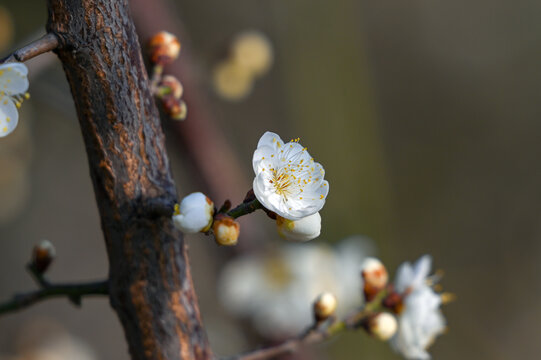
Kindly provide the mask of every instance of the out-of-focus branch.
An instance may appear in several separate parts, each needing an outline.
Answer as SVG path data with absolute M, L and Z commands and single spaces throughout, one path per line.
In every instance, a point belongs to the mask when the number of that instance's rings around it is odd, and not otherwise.
M 67 297 L 73 304 L 80 305 L 82 297 L 98 295 L 108 295 L 108 281 L 99 281 L 97 282 L 74 284 L 62 284 L 48 285 L 38 290 L 14 295 L 12 299 L 3 303 L 0 303 L 0 314 L 3 314 L 20 310 L 30 306 L 40 301 L 56 297 Z
M 328 334 L 324 332 L 310 332 L 308 335 L 288 340 L 278 345 L 262 349 L 227 359 L 228 360 L 257 360 L 270 359 L 282 355 L 293 353 L 303 346 L 315 343 L 318 343 L 328 338 Z
M 355 329 L 359 317 L 359 313 L 355 313 L 348 317 L 342 321 L 335 321 L 333 318 L 326 327 L 316 324 L 304 333 L 294 338 L 285 341 L 276 345 L 231 357 L 224 360 L 258 360 L 271 359 L 281 355 L 289 354 L 297 351 L 307 345 L 323 342 L 323 341 L 348 329 Z
M 33 58 L 37 56 L 51 51 L 55 49 L 59 46 L 59 42 L 58 38 L 55 34 L 51 33 L 47 33 L 47 34 L 25 46 L 17 50 L 0 61 L 0 64 L 17 61 L 18 62 L 23 62 Z
M 178 61 L 167 66 L 166 71 L 180 79 L 186 90 L 183 97 L 188 105 L 189 113 L 187 121 L 175 124 L 174 129 L 179 138 L 184 145 L 210 191 L 209 195 L 216 200 L 239 197 L 251 186 L 244 176 L 241 166 L 233 150 L 224 137 L 220 130 L 212 120 L 208 102 L 201 90 L 195 75 L 197 71 L 190 53 L 189 46 L 186 46 L 187 38 L 178 19 L 173 16 L 167 4 L 161 0 L 157 0 L 150 2 L 143 0 L 131 0 L 130 5 L 139 35 L 142 40 L 149 39 L 156 33 L 163 30 L 173 33 L 180 38 L 183 44 L 181 57 Z M 231 194 L 236 190 L 238 194 Z

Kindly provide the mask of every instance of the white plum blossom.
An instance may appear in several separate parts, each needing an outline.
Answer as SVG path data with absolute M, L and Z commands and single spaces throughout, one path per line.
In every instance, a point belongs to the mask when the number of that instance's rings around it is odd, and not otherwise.
M 253 156 L 253 167 L 255 174 L 255 178 L 253 182 L 253 190 L 259 202 L 267 209 L 274 212 L 280 216 L 289 220 L 297 220 L 314 214 L 322 208 L 329 190 L 329 184 L 324 179 L 325 172 L 322 166 L 311 157 L 305 147 L 299 144 L 297 139 L 285 144 L 277 134 L 270 132 L 266 132 L 259 141 Z
M 17 125 L 19 116 L 18 112 L 18 108 L 24 99 L 28 97 L 27 91 L 29 84 L 27 77 L 28 71 L 27 67 L 21 63 L 9 63 L 0 65 L 0 137 L 6 136 L 13 132 Z
M 393 349 L 408 359 L 430 359 L 427 349 L 432 343 L 436 337 L 444 332 L 446 325 L 445 319 L 440 310 L 442 302 L 441 295 L 437 294 L 429 284 L 428 276 L 431 266 L 431 256 L 425 255 L 413 265 L 407 262 L 401 265 L 397 271 L 395 289 L 404 296 L 403 309 L 398 318 L 398 331 L 390 341 Z
M 188 234 L 208 231 L 212 225 L 214 212 L 214 205 L 212 201 L 201 192 L 196 192 L 184 197 L 179 205 L 175 206 L 175 212 L 173 216 L 173 223 L 181 232 Z
M 301 242 L 308 241 L 316 238 L 320 235 L 321 229 L 321 217 L 318 211 L 317 213 L 303 218 L 299 220 L 289 220 L 277 215 L 276 223 L 277 225 L 277 230 L 280 235 L 287 240 Z
M 273 252 L 245 255 L 232 260 L 225 267 L 219 280 L 219 299 L 226 309 L 235 315 L 249 319 L 259 333 L 268 338 L 279 340 L 299 333 L 313 322 L 313 302 L 321 293 L 330 292 L 334 294 L 338 302 L 336 312 L 338 317 L 344 315 L 361 302 L 361 295 L 358 290 L 361 282 L 357 272 L 359 263 L 373 251 L 372 243 L 365 238 L 355 237 L 342 241 L 335 249 L 319 243 L 297 244 L 286 243 Z

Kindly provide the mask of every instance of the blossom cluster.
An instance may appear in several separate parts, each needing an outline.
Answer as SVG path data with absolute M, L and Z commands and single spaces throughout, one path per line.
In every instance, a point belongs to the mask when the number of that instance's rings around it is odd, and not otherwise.
M 362 275 L 364 282 L 364 295 L 367 302 L 377 301 L 381 310 L 369 316 L 367 326 L 368 331 L 382 340 L 390 339 L 391 347 L 407 359 L 427 359 L 431 358 L 426 349 L 431 345 L 436 337 L 444 332 L 446 327 L 446 322 L 440 309 L 444 299 L 443 295 L 436 292 L 433 287 L 435 277 L 429 277 L 432 259 L 429 255 L 424 255 L 414 264 L 407 262 L 402 264 L 397 271 L 394 284 L 387 285 L 387 272 L 384 266 L 379 260 L 372 258 L 366 260 L 362 266 Z
M 29 84 L 27 77 L 28 71 L 27 67 L 21 63 L 8 63 L 0 65 L 0 137 L 6 136 L 12 133 L 17 126 L 19 117 L 18 109 L 23 101 L 29 97 L 27 92 Z
M 253 193 L 254 199 L 247 198 L 246 202 L 254 201 L 254 206 L 262 206 L 269 216 L 275 219 L 278 233 L 285 239 L 298 242 L 308 241 L 317 238 L 321 231 L 321 217 L 319 212 L 324 205 L 329 189 L 329 183 L 324 178 L 325 173 L 324 168 L 311 157 L 306 148 L 299 143 L 299 138 L 285 144 L 278 135 L 272 132 L 267 132 L 260 138 L 253 156 L 252 163 L 255 176 L 253 182 Z M 185 233 L 207 232 L 212 228 L 218 243 L 222 245 L 235 245 L 240 229 L 239 224 L 227 213 L 227 209 L 221 213 L 217 212 L 212 201 L 202 193 L 193 193 L 184 198 L 177 207 L 173 216 L 173 220 L 176 226 Z
M 333 293 L 338 300 L 337 315 L 344 315 L 361 301 L 360 291 L 361 280 L 358 274 L 359 265 L 369 256 L 374 254 L 374 244 L 367 238 L 356 236 L 342 240 L 334 247 L 319 243 L 298 244 L 294 243 L 282 243 L 279 247 L 269 251 L 242 255 L 228 262 L 222 271 L 218 284 L 219 301 L 232 314 L 248 320 L 260 334 L 267 338 L 277 340 L 297 334 L 308 327 L 313 319 L 311 304 L 321 293 Z

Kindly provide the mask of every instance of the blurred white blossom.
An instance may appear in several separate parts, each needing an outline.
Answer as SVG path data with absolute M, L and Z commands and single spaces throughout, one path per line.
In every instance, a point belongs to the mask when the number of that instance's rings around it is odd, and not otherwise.
M 24 98 L 29 96 L 26 92 L 28 89 L 29 83 L 27 78 L 28 70 L 24 64 L 20 63 L 8 63 L 0 65 L 0 137 L 6 136 L 15 130 L 19 120 L 18 108 L 24 99 Z
M 396 273 L 395 290 L 404 297 L 402 310 L 399 315 L 398 322 L 398 331 L 391 340 L 391 347 L 408 359 L 430 359 L 430 356 L 426 350 L 432 343 L 436 337 L 444 332 L 446 326 L 444 318 L 440 310 L 442 302 L 441 296 L 434 291 L 430 285 L 428 277 L 431 266 L 431 256 L 425 255 L 413 265 L 408 262 L 401 265 Z
M 332 292 L 338 300 L 337 315 L 342 315 L 361 302 L 360 290 L 361 282 L 358 272 L 359 263 L 367 256 L 372 255 L 373 247 L 369 240 L 357 236 L 343 241 L 335 248 L 320 244 L 285 244 L 271 254 L 247 255 L 234 259 L 226 265 L 219 282 L 220 301 L 232 314 L 250 319 L 255 327 L 263 336 L 276 339 L 296 334 L 312 323 L 313 319 L 312 303 L 317 296 L 325 292 Z
M 256 150 L 253 156 L 253 168 L 256 176 L 253 182 L 253 190 L 260 203 L 266 208 L 284 218 L 291 220 L 297 220 L 314 214 L 322 208 L 329 190 L 329 184 L 324 178 L 325 173 L 323 167 L 310 156 L 306 148 L 299 144 L 297 139 L 285 144 L 277 134 L 267 131 L 260 139 Z

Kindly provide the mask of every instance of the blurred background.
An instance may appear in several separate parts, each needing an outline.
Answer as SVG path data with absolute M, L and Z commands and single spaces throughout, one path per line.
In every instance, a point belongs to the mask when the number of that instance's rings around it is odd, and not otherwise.
M 154 31 L 167 30 L 178 35 L 183 45 L 181 58 L 165 72 L 177 74 L 184 85 L 189 118 L 182 123 L 163 118 L 179 197 L 195 191 L 207 192 L 218 206 L 228 197 L 235 204 L 241 202 L 252 181 L 251 157 L 260 136 L 269 129 L 287 140 L 298 137 L 324 169 L 331 188 L 323 214 L 322 237 L 305 246 L 315 255 L 306 264 L 331 269 L 351 235 L 360 256 L 377 255 L 386 263 L 391 275 L 402 261 L 416 259 L 425 252 L 433 255 L 435 269 L 444 269 L 443 288 L 456 294 L 458 300 L 444 308 L 449 330 L 429 349 L 435 359 L 538 359 L 541 325 L 541 242 L 541 109 L 538 98 L 541 91 L 541 3 L 531 0 L 479 2 L 464 1 L 404 0 L 355 1 L 213 0 L 154 1 L 132 0 L 133 14 L 143 44 Z M 0 300 L 36 287 L 24 269 L 34 243 L 47 238 L 56 245 L 57 259 L 48 274 L 55 283 L 105 278 L 109 270 L 83 144 L 67 82 L 55 55 L 45 55 L 29 62 L 31 99 L 23 104 L 18 130 L 0 142 Z M 268 281 L 283 289 L 292 284 L 291 276 L 283 276 L 289 247 L 278 236 L 263 212 L 242 219 L 240 243 L 235 250 L 219 248 L 204 235 L 187 237 L 202 314 L 215 353 L 227 356 L 278 339 L 246 314 L 239 321 L 227 302 L 225 273 L 232 274 L 235 261 L 253 256 L 265 257 Z M 25 311 L 0 317 L 0 359 L 129 359 L 121 327 L 106 299 L 85 299 L 79 310 L 63 299 L 46 301 Z M 0 0 L 0 57 L 43 33 L 46 20 L 45 2 Z M 299 359 L 400 359 L 388 346 L 359 332 L 347 334 L 295 356 Z M 247 33 L 264 64 L 256 74 L 246 75 L 232 59 L 236 46 Z M 354 284 L 346 296 L 360 296 Z M 311 305 L 296 302 L 301 312 Z

